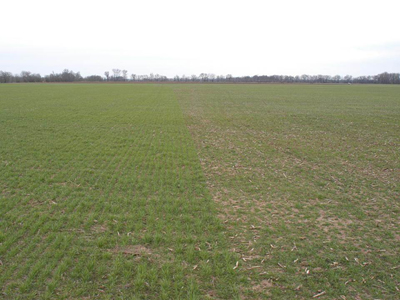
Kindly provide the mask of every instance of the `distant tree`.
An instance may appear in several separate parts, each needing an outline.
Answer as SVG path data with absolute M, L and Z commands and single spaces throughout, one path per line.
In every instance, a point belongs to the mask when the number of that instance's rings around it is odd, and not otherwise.
M 14 75 L 14 81 L 17 82 L 41 82 L 42 79 L 40 74 L 35 74 L 28 71 L 23 71 L 19 74 L 21 75 Z
M 22 71 L 20 75 L 22 82 L 30 82 L 31 72 L 27 71 Z
M 67 69 L 64 69 L 62 73 L 58 73 L 58 74 L 53 72 L 49 75 L 45 76 L 45 78 L 44 78 L 46 82 L 74 82 L 83 80 L 83 78 L 80 73 L 81 72 L 74 73 L 74 72 Z
M 72 71 L 67 70 L 69 69 L 64 69 L 62 73 L 61 74 L 61 81 L 64 82 L 72 82 L 74 81 L 74 77 L 75 77 Z
M 177 75 L 173 78 L 169 78 L 160 74 L 140 75 L 131 74 L 131 79 L 141 81 L 151 80 L 152 81 L 192 81 L 231 82 L 273 82 L 291 83 L 295 82 L 314 83 L 348 83 L 373 84 L 377 83 L 386 84 L 400 84 L 400 74 L 384 72 L 380 74 L 372 76 L 365 76 L 353 77 L 349 75 L 342 77 L 339 75 L 332 76 L 328 75 L 309 75 L 305 74 L 300 76 L 276 75 L 261 75 L 234 77 L 230 74 L 217 76 L 211 73 L 202 73 L 198 76 L 194 75 L 189 76 L 183 75 L 181 77 Z M 65 68 L 61 73 L 52 73 L 43 77 L 39 74 L 36 74 L 29 71 L 23 71 L 19 74 L 14 74 L 4 71 L 0 71 L 0 83 L 8 83 L 39 82 L 75 82 L 83 80 L 92 81 L 103 81 L 102 77 L 97 75 L 93 75 L 83 78 L 79 72 L 74 72 Z M 106 80 L 123 81 L 128 80 L 128 74 L 127 70 L 112 69 L 113 74 L 111 77 L 109 71 L 104 72 Z
M 383 73 L 382 73 L 378 75 L 377 74 L 378 79 L 378 83 L 383 84 L 389 84 L 390 82 L 390 74 L 386 72 L 385 72 Z
M 218 75 L 216 79 L 217 81 L 221 82 L 225 81 L 225 76 L 223 75 Z
M 121 72 L 121 70 L 119 69 L 112 69 L 113 73 L 113 80 L 116 81 L 119 79 Z
M 53 74 L 53 78 L 54 77 L 56 81 L 63 82 L 68 82 L 81 81 L 83 78 L 80 73 L 81 72 L 74 73 L 72 70 L 64 69 L 62 73 L 60 74 Z
M 206 73 L 201 73 L 199 76 L 199 77 L 201 81 L 207 81 L 208 79 L 208 74 Z
M 339 83 L 341 79 L 341 76 L 340 75 L 336 75 L 332 77 L 332 79 L 335 83 Z
M 81 72 L 77 72 L 76 74 L 75 72 L 75 80 L 73 81 L 82 81 L 83 79 L 83 78 L 80 73 Z
M 96 82 L 103 81 L 103 77 L 102 77 L 98 75 L 90 75 L 92 76 L 88 76 L 83 79 L 86 81 Z
M 128 76 L 128 71 L 127 70 L 123 70 L 122 72 L 124 81 L 126 81 Z
M 352 81 L 352 76 L 351 75 L 347 75 L 344 77 L 344 81 L 348 83 L 351 83 Z
M 304 74 L 300 76 L 302 82 L 308 82 L 309 80 L 309 76 L 305 74 Z
M 391 78 L 391 83 L 394 84 L 400 84 L 400 74 L 398 73 L 392 73 L 390 74 Z
M 12 73 L 4 71 L 0 71 L 0 82 L 3 83 L 9 83 L 13 82 L 14 79 Z

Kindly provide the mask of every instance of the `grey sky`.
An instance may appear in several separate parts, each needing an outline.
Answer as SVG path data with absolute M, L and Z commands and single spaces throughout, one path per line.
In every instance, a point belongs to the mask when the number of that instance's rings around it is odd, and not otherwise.
M 398 22 L 399 1 L 285 1 L 208 1 L 156 1 L 82 1 L 71 0 L 67 2 L 49 1 L 23 1 L 2 3 L 0 14 L 3 24 L 0 33 L 0 69 L 17 73 L 24 70 L 45 74 L 61 71 L 65 68 L 80 71 L 84 75 L 98 74 L 103 75 L 104 71 L 114 68 L 127 69 L 129 73 L 142 74 L 157 73 L 168 76 L 207 73 L 240 75 L 281 74 L 295 75 L 308 74 L 372 75 L 383 72 L 400 72 L 400 38 Z

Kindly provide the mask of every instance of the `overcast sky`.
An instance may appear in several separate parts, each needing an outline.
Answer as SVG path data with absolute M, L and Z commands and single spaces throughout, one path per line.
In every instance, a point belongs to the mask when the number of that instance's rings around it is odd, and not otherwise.
M 104 71 L 116 68 L 128 70 L 129 74 L 159 74 L 168 76 L 207 73 L 241 75 L 283 74 L 290 75 L 312 74 L 343 75 L 374 75 L 385 71 L 400 72 L 400 0 L 361 1 L 343 0 L 327 1 L 310 1 L 206 0 L 200 1 L 180 0 L 124 1 L 120 0 L 100 1 L 71 0 L 67 1 L 20 0 L 16 1 L 0 1 L 0 70 L 16 73 L 26 70 L 44 75 L 53 72 L 61 72 L 64 68 L 80 71 L 83 76 L 95 74 L 103 75 Z

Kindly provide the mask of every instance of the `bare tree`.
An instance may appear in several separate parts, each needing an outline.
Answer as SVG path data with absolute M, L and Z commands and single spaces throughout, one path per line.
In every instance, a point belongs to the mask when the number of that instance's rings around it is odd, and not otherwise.
M 261 75 L 234 77 L 230 74 L 217 76 L 211 73 L 202 73 L 198 76 L 194 75 L 188 76 L 184 75 L 171 78 L 158 74 L 142 75 L 131 74 L 130 78 L 134 81 L 177 81 L 182 82 L 186 81 L 217 82 L 270 82 L 272 83 L 277 82 L 294 83 L 298 82 L 311 83 L 347 83 L 374 84 L 378 83 L 387 84 L 400 84 L 400 73 L 391 73 L 386 72 L 373 76 L 364 76 L 354 77 L 347 75 L 343 77 L 339 75 L 332 76 L 328 75 L 303 75 L 299 76 L 281 75 Z M 83 80 L 90 81 L 103 81 L 104 77 L 93 75 L 83 78 L 79 72 L 74 72 L 65 68 L 61 73 L 52 73 L 43 77 L 39 74 L 32 73 L 28 71 L 23 71 L 19 74 L 13 74 L 9 72 L 0 71 L 0 83 L 42 82 L 78 82 Z M 113 75 L 111 76 L 109 71 L 104 72 L 107 81 L 113 80 L 116 81 L 128 81 L 128 74 L 127 70 L 112 69 Z
M 216 77 L 216 81 L 219 82 L 224 81 L 225 80 L 225 76 L 223 75 L 217 75 Z
M 0 82 L 5 83 L 9 83 L 13 81 L 13 76 L 11 72 L 0 71 Z
M 22 71 L 20 75 L 22 82 L 28 82 L 30 81 L 31 73 L 32 72 L 26 71 Z
M 113 76 L 114 81 L 117 80 L 118 80 L 119 76 L 120 78 L 121 70 L 119 69 L 112 69 L 114 75 Z
M 125 82 L 127 79 L 128 75 L 128 71 L 127 70 L 123 70 L 122 72 L 124 80 Z
M 208 79 L 208 75 L 205 73 L 201 73 L 199 76 L 200 80 L 205 81 L 209 80 Z
M 348 75 L 344 76 L 344 81 L 348 83 L 351 83 L 352 79 L 352 76 L 351 75 Z
M 335 83 L 339 83 L 341 79 L 341 76 L 340 75 L 337 75 L 333 76 L 332 80 L 333 79 Z

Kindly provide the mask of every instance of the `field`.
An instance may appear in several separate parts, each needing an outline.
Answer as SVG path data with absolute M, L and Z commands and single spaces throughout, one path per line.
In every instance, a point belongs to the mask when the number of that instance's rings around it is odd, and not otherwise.
M 400 86 L 366 85 L 287 85 L 141 84 L 8 84 L 0 87 L 0 298 L 9 299 L 272 299 L 399 299 L 400 293 Z

